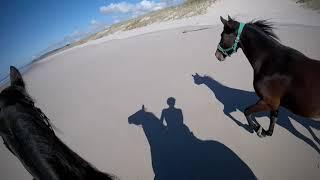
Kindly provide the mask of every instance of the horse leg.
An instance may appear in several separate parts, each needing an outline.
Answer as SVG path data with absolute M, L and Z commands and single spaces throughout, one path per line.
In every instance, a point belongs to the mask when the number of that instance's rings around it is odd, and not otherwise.
M 252 126 L 250 126 L 246 124 L 241 123 L 241 122 L 236 119 L 228 112 L 226 112 L 224 111 L 225 114 L 239 126 L 243 127 L 244 129 L 251 133 L 253 133 L 253 131 L 251 127 Z
M 266 135 L 271 136 L 272 136 L 276 122 L 277 122 L 278 114 L 278 110 L 274 110 L 270 112 L 270 123 L 268 131 L 266 131 Z
M 320 145 L 320 141 L 318 137 L 317 137 L 309 125 L 307 128 L 307 129 L 312 136 L 315 141 Z
M 255 131 L 259 137 L 264 137 L 268 134 L 266 132 L 258 122 L 256 123 L 259 125 L 255 125 L 252 121 L 252 114 L 260 112 L 264 112 L 271 111 L 271 106 L 268 105 L 265 101 L 261 99 L 256 104 L 252 105 L 247 108 L 246 108 L 244 113 L 248 122 L 248 123 Z

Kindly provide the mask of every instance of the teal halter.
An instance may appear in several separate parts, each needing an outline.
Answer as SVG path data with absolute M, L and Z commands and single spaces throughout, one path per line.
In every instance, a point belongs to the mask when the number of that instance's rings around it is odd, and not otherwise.
M 245 24 L 246 23 L 240 23 L 238 31 L 237 36 L 234 43 L 232 47 L 226 49 L 222 48 L 220 44 L 218 44 L 218 47 L 217 47 L 220 52 L 227 56 L 230 56 L 237 51 L 238 44 L 240 40 L 240 36 L 244 28 Z M 230 53 L 232 54 L 229 54 L 227 53 L 231 51 L 229 50 L 234 50 Z

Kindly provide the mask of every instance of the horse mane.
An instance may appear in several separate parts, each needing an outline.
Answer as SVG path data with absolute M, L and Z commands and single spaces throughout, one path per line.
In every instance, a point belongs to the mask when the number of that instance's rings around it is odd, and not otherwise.
M 94 166 L 85 160 L 72 150 L 66 145 L 58 138 L 56 138 L 55 143 L 57 144 L 58 150 L 54 150 L 53 153 L 50 158 L 53 162 L 53 163 L 58 165 L 57 169 L 62 172 L 59 173 L 62 174 L 66 174 L 64 175 L 67 179 L 67 177 L 77 178 L 81 177 L 87 179 L 108 180 L 115 178 L 108 174 L 97 170 Z M 55 161 L 57 161 L 60 163 L 55 163 Z
M 159 119 L 154 113 L 150 112 L 146 112 L 147 117 L 151 119 L 157 121 L 155 122 L 160 122 Z
M 150 120 L 151 120 L 155 123 L 157 123 L 157 125 L 161 125 L 161 128 L 165 127 L 164 126 L 160 120 L 154 113 L 150 112 L 145 112 L 147 117 L 149 118 L 151 118 L 147 120 L 150 122 Z
M 203 75 L 204 80 L 205 79 L 214 80 L 213 78 L 207 75 Z
M 276 40 L 280 40 L 278 36 L 275 34 L 273 30 L 274 30 L 274 24 L 271 22 L 267 20 L 254 20 L 248 23 L 249 24 L 250 24 L 260 29 L 261 30 L 267 35 L 272 38 Z
M 209 80 L 209 82 L 213 82 L 214 80 L 215 84 L 216 84 L 224 86 L 222 84 L 210 76 L 206 75 L 203 75 L 203 79 L 208 82 Z
M 30 113 L 35 117 L 37 121 L 42 121 L 48 129 L 50 129 L 53 133 L 53 128 L 49 118 L 38 108 L 35 106 L 34 105 L 34 101 L 32 97 L 26 92 L 26 90 L 21 88 L 17 86 L 10 86 L 2 91 L 1 93 L 1 97 L 4 97 L 6 100 L 6 104 L 8 105 L 12 105 L 18 102 L 19 103 L 31 110 Z M 42 122 L 37 122 L 37 124 L 41 123 Z

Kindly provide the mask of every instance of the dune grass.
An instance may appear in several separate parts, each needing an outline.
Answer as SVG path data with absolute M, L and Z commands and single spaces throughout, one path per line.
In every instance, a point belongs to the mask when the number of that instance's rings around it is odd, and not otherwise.
M 296 2 L 298 3 L 302 3 L 303 6 L 307 8 L 310 8 L 314 10 L 320 10 L 320 0 L 300 0 Z
M 115 24 L 103 31 L 95 34 L 92 36 L 90 36 L 88 40 L 93 40 L 121 31 L 126 31 L 146 26 L 154 23 L 180 19 L 194 16 L 204 14 L 206 13 L 208 7 L 209 7 L 217 0 L 187 0 L 187 1 L 180 5 L 172 7 L 170 7 L 160 10 L 148 13 L 144 15 L 122 22 Z
M 207 13 L 207 8 L 211 6 L 216 0 L 186 0 L 183 4 L 176 6 L 170 7 L 160 10 L 148 13 L 144 15 L 125 21 L 115 24 L 101 31 L 91 35 L 76 42 L 72 43 L 60 48 L 56 49 L 45 54 L 33 61 L 37 61 L 44 58 L 57 53 L 85 43 L 89 41 L 99 39 L 106 36 L 113 34 L 117 32 L 126 31 L 146 26 L 154 23 L 167 21 L 181 19 L 203 14 Z

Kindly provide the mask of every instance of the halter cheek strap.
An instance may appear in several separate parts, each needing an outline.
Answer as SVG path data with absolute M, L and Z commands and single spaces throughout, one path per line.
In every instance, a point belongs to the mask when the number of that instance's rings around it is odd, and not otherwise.
M 227 56 L 230 56 L 237 51 L 239 40 L 240 42 L 240 37 L 245 25 L 245 23 L 240 23 L 237 34 L 237 36 L 234 43 L 232 47 L 226 49 L 220 46 L 222 45 L 218 44 L 218 47 L 217 47 L 220 52 Z M 233 50 L 230 54 L 227 52 L 231 52 L 229 51 Z

